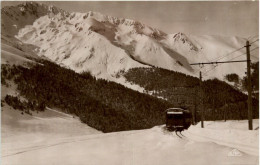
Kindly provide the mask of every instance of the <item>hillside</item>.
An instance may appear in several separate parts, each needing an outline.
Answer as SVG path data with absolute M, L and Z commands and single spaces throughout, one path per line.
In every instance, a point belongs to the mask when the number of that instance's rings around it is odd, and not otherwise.
M 203 81 L 202 86 L 202 93 L 200 93 L 199 79 L 191 76 L 176 72 L 167 70 L 160 68 L 134 68 L 122 74 L 127 80 L 131 83 L 137 84 L 144 88 L 146 92 L 151 94 L 154 96 L 163 98 L 174 105 L 185 108 L 187 108 L 193 112 L 195 118 L 200 119 L 201 111 L 204 111 L 206 121 L 207 120 L 215 120 L 236 119 L 241 120 L 247 118 L 247 96 L 230 85 L 222 81 L 215 79 Z M 253 114 L 254 118 L 259 118 L 259 104 L 257 99 L 253 99 Z M 202 109 L 202 103 L 205 107 Z M 201 104 L 201 98 L 203 101 Z
M 30 114 L 30 111 L 40 111 L 39 107 L 43 106 L 54 107 L 60 109 L 64 112 L 79 116 L 82 122 L 86 123 L 90 126 L 104 132 L 118 131 L 149 128 L 164 123 L 164 110 L 172 106 L 167 101 L 134 91 L 116 83 L 101 79 L 97 80 L 88 73 L 79 74 L 69 69 L 64 68 L 50 62 L 41 60 L 39 61 L 40 65 L 34 65 L 29 68 L 18 66 L 2 65 L 1 80 L 2 84 L 8 87 L 10 82 L 17 84 L 17 88 L 19 95 L 29 102 L 23 101 L 18 96 L 18 100 L 14 97 L 5 97 L 5 104 L 7 103 L 15 109 L 19 109 L 24 112 Z

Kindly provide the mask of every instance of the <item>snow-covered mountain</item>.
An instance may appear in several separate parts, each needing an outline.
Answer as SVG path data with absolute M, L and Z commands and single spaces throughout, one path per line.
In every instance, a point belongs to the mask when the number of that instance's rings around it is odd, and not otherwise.
M 116 81 L 118 77 L 118 73 L 137 67 L 149 67 L 154 66 L 176 71 L 191 75 L 197 76 L 199 67 L 190 65 L 190 63 L 201 62 L 206 62 L 212 60 L 217 60 L 226 54 L 245 45 L 245 39 L 237 37 L 207 36 L 200 36 L 188 35 L 181 33 L 171 34 L 167 34 L 159 30 L 133 20 L 108 16 L 96 12 L 78 13 L 76 12 L 70 13 L 52 6 L 48 6 L 32 2 L 28 2 L 17 6 L 2 8 L 2 37 L 8 38 L 14 42 L 19 42 L 25 45 L 31 45 L 35 54 L 46 57 L 51 60 L 79 72 L 87 71 L 98 77 Z M 211 77 L 217 77 L 222 79 L 225 74 L 230 73 L 237 73 L 242 77 L 245 71 L 246 63 L 230 64 L 223 65 L 207 73 Z M 236 57 L 246 51 L 242 49 L 220 60 L 228 60 Z M 201 69 L 205 72 L 215 66 L 207 66 Z M 241 56 L 235 59 L 245 59 L 245 56 Z

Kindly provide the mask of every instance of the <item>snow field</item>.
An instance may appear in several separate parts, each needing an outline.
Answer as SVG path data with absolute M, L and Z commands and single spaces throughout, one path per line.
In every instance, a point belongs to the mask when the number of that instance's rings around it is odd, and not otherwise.
M 79 123 L 78 119 L 71 116 L 48 108 L 45 112 L 35 116 L 23 115 L 24 119 L 18 121 L 18 123 L 14 122 L 12 126 L 16 128 L 15 130 L 8 128 L 2 130 L 2 137 L 4 137 L 2 141 L 2 164 L 21 165 L 61 164 L 94 165 L 98 164 L 125 165 L 157 165 L 162 164 L 166 165 L 177 164 L 186 165 L 190 164 L 201 165 L 211 164 L 215 165 L 226 164 L 257 164 L 259 159 L 258 155 L 252 154 L 236 148 L 229 143 L 223 144 L 218 143 L 219 141 L 224 142 L 228 135 L 225 129 L 230 129 L 227 124 L 220 122 L 205 123 L 208 128 L 200 129 L 199 125 L 193 126 L 188 130 L 183 132 L 185 137 L 180 138 L 173 133 L 165 130 L 163 126 L 157 126 L 153 128 L 144 130 L 117 132 L 104 134 L 88 127 L 87 125 Z M 257 143 L 253 140 L 247 140 L 237 137 L 240 136 L 248 137 L 246 139 L 255 138 L 255 134 L 250 134 L 245 130 L 240 129 L 245 122 L 230 121 L 236 125 L 233 129 L 238 134 L 230 134 L 238 145 L 246 141 L 252 145 Z M 11 109 L 4 109 L 5 118 L 2 122 L 2 128 L 8 127 L 7 123 L 11 121 L 7 117 L 9 112 L 18 113 Z M 241 156 L 229 156 L 233 149 L 237 149 Z M 217 139 L 220 132 L 215 131 L 222 131 L 222 139 Z M 258 129 L 252 132 L 258 134 Z M 205 137 L 199 139 L 200 135 Z M 13 113 L 9 115 L 15 116 Z

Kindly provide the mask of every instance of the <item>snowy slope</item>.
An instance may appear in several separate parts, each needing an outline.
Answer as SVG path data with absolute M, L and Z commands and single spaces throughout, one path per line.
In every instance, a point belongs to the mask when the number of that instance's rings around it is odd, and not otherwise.
M 26 43 L 33 44 L 40 47 L 39 54 L 45 56 L 58 63 L 63 64 L 78 72 L 89 71 L 96 76 L 103 78 L 115 77 L 118 72 L 127 70 L 134 67 L 146 67 L 149 65 L 157 66 L 168 69 L 190 73 L 192 69 L 185 58 L 171 50 L 167 52 L 166 48 L 156 39 L 166 34 L 145 26 L 137 22 L 131 20 L 119 19 L 112 17 L 104 16 L 98 13 L 89 12 L 87 13 L 71 13 L 70 17 L 64 17 L 61 15 L 56 15 L 52 17 L 46 16 L 37 19 L 32 26 L 21 29 L 16 37 Z M 181 67 L 177 62 L 179 61 L 186 65 Z
M 15 47 L 14 46 L 3 43 L 3 41 L 2 40 L 1 49 L 1 64 L 17 65 L 21 65 L 25 66 L 37 63 L 34 61 L 37 59 L 39 58 L 34 54 L 29 54 L 23 51 L 18 49 Z
M 168 132 L 164 130 L 163 126 L 158 126 L 151 129 L 134 131 L 130 131 L 102 134 L 98 134 L 94 133 L 89 135 L 50 139 L 45 136 L 41 137 L 49 139 L 48 141 L 29 142 L 25 140 L 19 147 L 11 146 L 6 143 L 1 144 L 3 147 L 8 146 L 2 153 L 2 164 L 6 165 L 13 164 L 11 165 L 24 164 L 28 165 L 55 164 L 78 164 L 76 165 L 87 164 L 128 165 L 159 165 L 157 164 L 170 165 L 174 164 L 183 165 L 187 165 L 191 164 L 198 165 L 240 164 L 258 164 L 259 158 L 257 153 L 249 154 L 239 149 L 233 146 L 219 144 L 211 137 L 199 138 L 199 134 L 214 133 L 216 129 L 210 128 L 207 130 L 196 127 L 197 131 L 189 130 L 183 133 L 186 137 L 180 138 L 173 133 Z M 237 129 L 240 134 L 230 137 L 234 139 L 241 135 L 244 139 L 241 138 L 240 144 L 248 139 L 251 139 L 251 145 L 255 145 L 257 149 L 258 131 L 252 131 L 252 135 L 245 131 Z M 221 127 L 221 124 L 215 123 L 217 127 L 225 132 L 226 128 Z M 15 144 L 23 139 L 21 138 L 17 141 L 12 141 Z M 244 126 L 247 121 L 243 121 Z
M 37 54 L 48 58 L 57 63 L 70 68 L 78 72 L 90 72 L 97 77 L 117 81 L 121 71 L 126 71 L 131 68 L 155 66 L 184 73 L 187 74 L 197 76 L 199 67 L 188 65 L 191 63 L 213 61 L 240 47 L 244 46 L 246 39 L 237 37 L 205 36 L 187 35 L 183 33 L 168 34 L 139 22 L 133 20 L 108 16 L 95 12 L 80 13 L 74 12 L 72 14 L 52 6 L 48 6 L 32 2 L 23 4 L 13 7 L 5 7 L 2 11 L 2 36 L 15 37 L 24 43 L 30 44 L 36 47 Z M 217 77 L 223 80 L 223 76 L 228 73 L 236 73 L 244 77 L 245 63 L 230 64 L 222 65 L 204 75 L 206 78 Z M 237 60 L 246 58 L 243 56 L 235 58 L 246 50 L 243 49 L 219 60 L 229 60 L 233 58 Z M 204 73 L 215 66 L 206 66 L 201 69 Z M 257 41 L 252 47 L 256 47 Z M 257 56 L 252 60 L 257 60 Z M 254 38 L 251 37 L 252 42 Z

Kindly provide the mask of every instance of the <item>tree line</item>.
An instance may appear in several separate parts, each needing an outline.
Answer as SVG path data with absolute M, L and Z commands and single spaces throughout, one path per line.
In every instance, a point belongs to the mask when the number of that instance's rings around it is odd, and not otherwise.
M 72 70 L 61 67 L 58 65 L 48 61 L 40 60 L 41 65 L 35 65 L 28 68 L 20 66 L 14 66 L 2 65 L 1 81 L 6 83 L 6 80 L 13 80 L 16 84 L 21 96 L 25 97 L 29 103 L 34 101 L 38 104 L 42 103 L 46 106 L 54 108 L 58 108 L 67 113 L 70 113 L 79 116 L 81 121 L 88 124 L 88 125 L 104 132 L 120 131 L 127 130 L 151 128 L 156 125 L 165 124 L 165 119 L 164 110 L 172 106 L 172 104 L 164 100 L 126 88 L 122 85 L 102 79 L 97 79 L 86 72 L 81 74 L 76 73 Z M 7 102 L 11 105 L 13 104 L 8 101 L 10 96 L 8 96 Z M 11 98 L 12 101 L 15 98 Z
M 200 120 L 201 111 L 203 111 L 205 115 L 205 120 L 245 119 L 247 118 L 247 95 L 236 89 L 225 82 L 217 79 L 213 79 L 207 80 L 202 82 L 201 90 L 199 84 L 199 79 L 185 74 L 156 67 L 151 68 L 133 68 L 122 74 L 129 82 L 137 84 L 144 88 L 148 91 L 153 91 L 152 94 L 158 97 L 162 97 L 166 99 L 175 106 L 182 107 L 190 110 L 197 119 Z M 253 117 L 258 119 L 259 105 L 258 100 L 253 99 Z M 230 76 L 231 79 L 235 77 Z

